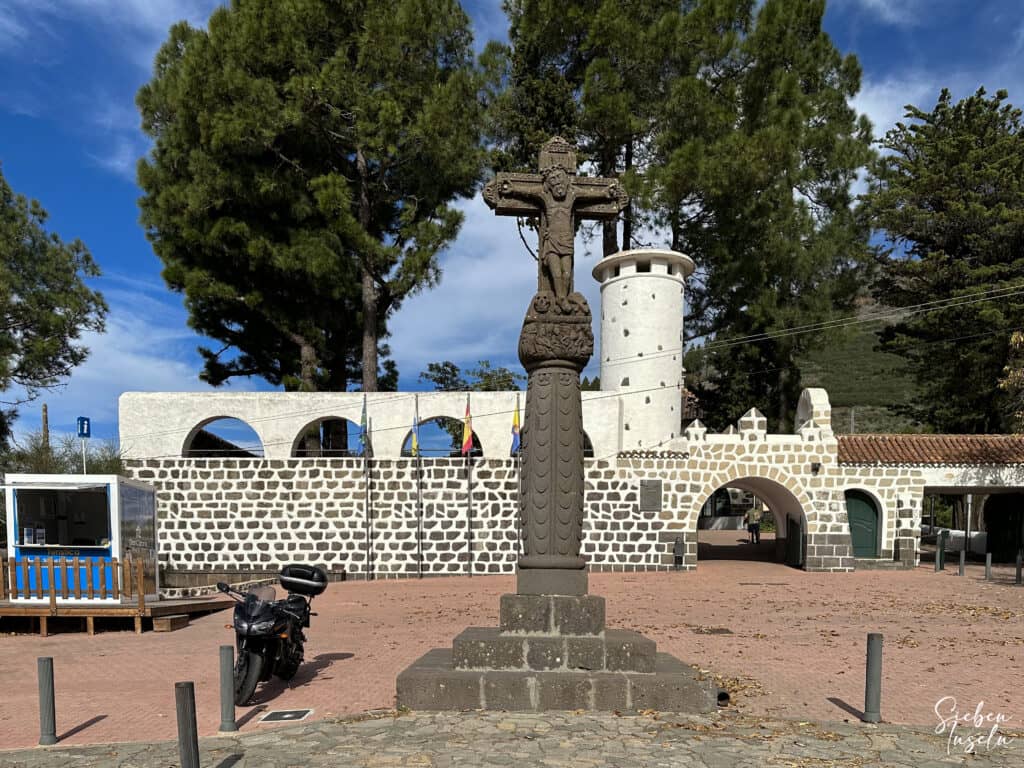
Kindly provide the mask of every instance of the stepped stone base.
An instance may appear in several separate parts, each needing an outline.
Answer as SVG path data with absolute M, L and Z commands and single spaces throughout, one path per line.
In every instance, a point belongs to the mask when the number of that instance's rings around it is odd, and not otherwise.
M 481 709 L 537 712 L 558 709 L 601 711 L 655 710 L 704 714 L 715 710 L 718 699 L 717 685 L 671 655 L 657 652 L 655 642 L 630 630 L 605 629 L 605 598 L 589 595 L 507 594 L 501 597 L 500 628 L 470 627 L 455 638 L 452 649 L 433 649 L 397 677 L 397 706 L 418 710 L 448 710 Z
M 652 673 L 602 671 L 476 670 L 455 669 L 452 649 L 433 649 L 401 673 L 397 680 L 397 705 L 415 710 L 434 711 L 479 709 L 536 712 L 551 710 L 624 711 L 649 709 L 669 712 L 707 713 L 716 710 L 718 691 L 712 680 L 703 679 L 691 668 L 669 654 L 657 652 Z

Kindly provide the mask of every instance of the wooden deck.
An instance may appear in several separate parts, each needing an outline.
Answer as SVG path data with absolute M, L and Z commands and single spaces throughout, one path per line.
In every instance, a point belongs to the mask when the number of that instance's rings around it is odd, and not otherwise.
M 219 595 L 197 598 L 170 600 L 146 600 L 142 561 L 112 562 L 113 588 L 109 593 L 104 585 L 94 588 L 90 580 L 86 590 L 75 588 L 73 594 L 69 594 L 66 578 L 63 591 L 56 589 L 53 564 L 49 565 L 48 589 L 43 591 L 39 564 L 35 565 L 35 588 L 19 594 L 15 577 L 16 566 L 12 558 L 5 568 L 0 564 L 0 598 L 31 597 L 34 601 L 0 599 L 0 620 L 9 617 L 25 617 L 37 619 L 40 636 L 47 636 L 49 618 L 84 618 L 86 632 L 93 635 L 95 618 L 133 618 L 136 633 L 142 633 L 142 620 L 175 615 L 190 615 L 215 612 L 233 605 L 234 601 Z M 72 567 L 78 568 L 77 557 Z M 23 584 L 29 583 L 26 575 Z
M 142 633 L 142 619 L 182 614 L 187 615 L 202 614 L 219 611 L 232 606 L 234 601 L 217 596 L 174 600 L 145 601 L 141 604 L 137 602 L 99 603 L 63 604 L 31 603 L 20 601 L 0 601 L 0 618 L 27 617 L 38 619 L 39 634 L 45 637 L 48 633 L 48 619 L 53 618 L 84 618 L 88 634 L 93 634 L 95 618 L 133 618 L 136 632 Z

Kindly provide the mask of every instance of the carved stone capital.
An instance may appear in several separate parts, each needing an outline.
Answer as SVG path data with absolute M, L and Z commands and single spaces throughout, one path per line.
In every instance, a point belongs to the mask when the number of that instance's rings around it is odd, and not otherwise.
M 524 367 L 529 372 L 541 366 L 563 366 L 582 371 L 592 356 L 594 344 L 591 323 L 590 309 L 583 295 L 575 292 L 559 300 L 552 292 L 542 291 L 534 296 L 524 322 L 519 342 L 519 358 Z

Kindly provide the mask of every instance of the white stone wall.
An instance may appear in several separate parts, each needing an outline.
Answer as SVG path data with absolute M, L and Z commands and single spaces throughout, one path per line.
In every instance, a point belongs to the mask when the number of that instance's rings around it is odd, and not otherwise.
M 236 392 L 158 393 L 126 392 L 119 397 L 119 427 L 121 448 L 126 459 L 178 458 L 197 431 L 217 419 L 232 418 L 246 423 L 256 432 L 267 459 L 291 459 L 296 443 L 308 425 L 329 418 L 342 418 L 360 424 L 364 396 L 357 392 L 298 393 L 294 392 Z M 367 396 L 367 412 L 376 459 L 401 458 L 402 447 L 412 427 L 416 404 L 414 393 L 374 393 Z M 511 427 L 518 393 L 522 409 L 525 405 L 525 392 L 470 392 L 473 429 L 487 458 L 507 458 L 511 445 Z M 621 450 L 621 395 L 604 392 L 582 392 L 584 427 L 594 447 L 595 457 L 609 457 Z M 462 420 L 465 413 L 467 392 L 419 392 L 419 421 L 441 416 Z

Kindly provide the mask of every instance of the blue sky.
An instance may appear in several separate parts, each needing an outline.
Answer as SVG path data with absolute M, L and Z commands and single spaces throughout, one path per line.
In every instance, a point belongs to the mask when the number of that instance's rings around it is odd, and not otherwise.
M 0 164 L 14 191 L 38 199 L 50 213 L 50 226 L 65 239 L 80 238 L 87 244 L 104 273 L 95 283 L 111 305 L 107 334 L 87 339 L 93 354 L 64 387 L 23 408 L 17 431 L 38 429 L 42 399 L 48 403 L 53 431 L 72 431 L 76 415 L 92 416 L 94 437 L 116 437 L 117 397 L 123 390 L 179 391 L 208 389 L 199 379 L 198 337 L 188 328 L 181 298 L 163 287 L 159 263 L 139 227 L 134 167 L 147 148 L 134 105 L 135 91 L 149 78 L 152 58 L 171 24 L 182 18 L 201 26 L 217 3 L 213 0 L 0 0 Z M 857 54 L 865 74 L 855 105 L 872 119 L 878 135 L 900 118 L 906 102 L 930 109 L 943 85 L 960 98 L 983 84 L 991 92 L 1005 87 L 1014 103 L 1024 106 L 1024 17 L 1021 0 L 830 0 L 824 25 L 840 50 Z M 391 345 L 405 389 L 421 389 L 417 375 L 430 361 L 450 359 L 465 367 L 483 359 L 514 368 L 517 332 L 535 277 L 533 262 L 523 251 L 511 220 L 495 218 L 478 199 L 459 204 L 467 216 L 461 236 L 442 257 L 442 285 L 407 302 L 392 321 Z M 478 46 L 490 38 L 505 38 L 505 20 L 498 0 L 464 2 L 474 22 Z M 576 282 L 596 308 L 598 291 L 589 275 L 594 256 L 578 255 Z M 231 383 L 233 389 L 269 388 L 256 380 Z

